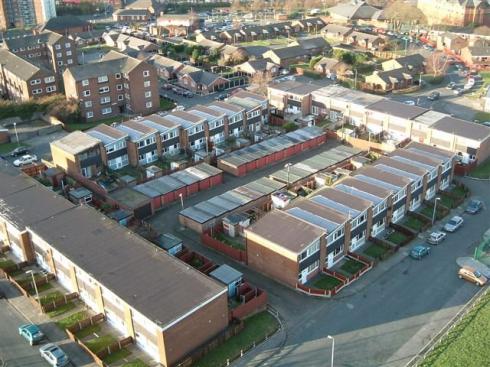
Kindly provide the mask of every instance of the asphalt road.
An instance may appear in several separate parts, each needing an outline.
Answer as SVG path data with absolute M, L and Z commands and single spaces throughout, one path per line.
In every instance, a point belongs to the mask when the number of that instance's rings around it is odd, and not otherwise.
M 50 366 L 41 357 L 38 350 L 39 346 L 30 346 L 27 341 L 20 337 L 17 331 L 18 327 L 23 324 L 28 323 L 5 299 L 0 299 L 0 366 L 5 367 L 41 367 Z

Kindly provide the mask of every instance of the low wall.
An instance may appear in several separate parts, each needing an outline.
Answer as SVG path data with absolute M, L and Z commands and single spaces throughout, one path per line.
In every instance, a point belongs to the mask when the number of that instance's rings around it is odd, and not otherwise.
M 397 146 L 389 144 L 383 143 L 378 143 L 357 138 L 348 135 L 344 135 L 339 129 L 336 134 L 339 138 L 344 140 L 355 148 L 365 151 L 371 150 L 379 152 L 391 152 L 397 149 Z
M 246 251 L 234 248 L 212 237 L 206 233 L 201 233 L 201 242 L 205 245 L 237 261 L 245 263 L 247 262 L 247 256 Z
M 230 315 L 231 319 L 235 318 L 236 319 L 241 320 L 258 312 L 265 310 L 267 306 L 268 296 L 266 292 L 260 289 L 256 288 L 255 291 L 257 295 L 246 302 L 231 310 Z

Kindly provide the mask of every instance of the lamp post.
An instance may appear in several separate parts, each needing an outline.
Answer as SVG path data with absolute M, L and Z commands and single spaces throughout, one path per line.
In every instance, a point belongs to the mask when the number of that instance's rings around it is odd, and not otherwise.
M 32 280 L 34 287 L 36 295 L 36 299 L 39 300 L 39 295 L 38 290 L 34 276 L 34 272 L 33 270 L 30 270 L 26 271 L 26 274 L 31 274 Z
M 433 210 L 432 221 L 432 225 L 434 225 L 436 215 L 436 211 L 437 203 L 440 199 L 438 196 L 437 198 L 435 198 L 434 208 Z
M 19 145 L 19 140 L 18 133 L 16 127 L 17 123 L 15 122 L 12 124 L 14 125 L 14 129 L 16 137 L 17 145 Z
M 287 169 L 287 185 L 286 189 L 289 189 L 290 179 L 290 168 L 292 165 L 292 163 L 286 163 L 284 167 Z
M 179 196 L 181 204 L 182 211 L 184 209 L 183 194 L 181 193 L 180 192 Z
M 327 338 L 332 340 L 331 358 L 331 366 L 329 367 L 333 367 L 334 365 L 334 353 L 335 341 L 333 336 L 329 335 L 328 334 Z

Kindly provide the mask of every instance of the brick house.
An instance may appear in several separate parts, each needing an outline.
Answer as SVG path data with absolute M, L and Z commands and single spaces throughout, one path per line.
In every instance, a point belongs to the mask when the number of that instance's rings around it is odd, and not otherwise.
M 152 113 L 159 108 L 159 94 L 158 79 L 156 69 L 148 63 L 111 50 L 99 61 L 88 66 L 84 65 L 68 68 L 63 75 L 65 90 L 67 98 L 74 98 L 80 101 L 81 116 L 88 121 L 95 121 L 99 119 L 117 116 L 123 113 L 141 114 L 146 115 Z

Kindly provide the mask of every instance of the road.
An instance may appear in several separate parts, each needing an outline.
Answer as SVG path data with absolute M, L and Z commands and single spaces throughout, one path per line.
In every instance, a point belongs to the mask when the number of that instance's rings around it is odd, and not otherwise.
M 0 358 L 0 366 L 5 367 L 41 367 L 49 366 L 41 357 L 36 346 L 31 347 L 17 332 L 18 326 L 28 322 L 4 299 L 0 299 Z
M 463 215 L 466 224 L 457 232 L 449 235 L 444 244 L 434 248 L 432 254 L 421 261 L 412 260 L 408 257 L 408 246 L 370 271 L 363 277 L 332 299 L 317 299 L 300 294 L 279 284 L 203 246 L 194 232 L 180 228 L 177 218 L 181 205 L 174 205 L 155 215 L 149 222 L 159 231 L 170 231 L 184 239 L 186 246 L 201 253 L 219 264 L 226 263 L 243 272 L 248 280 L 268 292 L 270 304 L 280 312 L 285 321 L 287 336 L 284 347 L 279 348 L 273 343 L 247 355 L 235 364 L 239 366 L 319 366 L 328 363 L 330 356 L 330 341 L 326 337 L 332 334 L 335 338 L 335 366 L 356 367 L 384 366 L 395 367 L 402 366 L 430 340 L 478 290 L 475 286 L 457 278 L 456 258 L 471 255 L 477 242 L 490 225 L 486 211 L 475 216 Z M 251 176 L 236 178 L 226 176 L 224 184 L 190 198 L 185 203 L 186 207 L 231 189 L 254 178 L 266 175 L 273 168 L 254 172 Z M 475 195 L 486 202 L 486 207 L 490 209 L 490 188 L 487 183 L 470 181 L 469 184 Z M 436 228 L 442 227 L 442 223 L 437 223 Z

